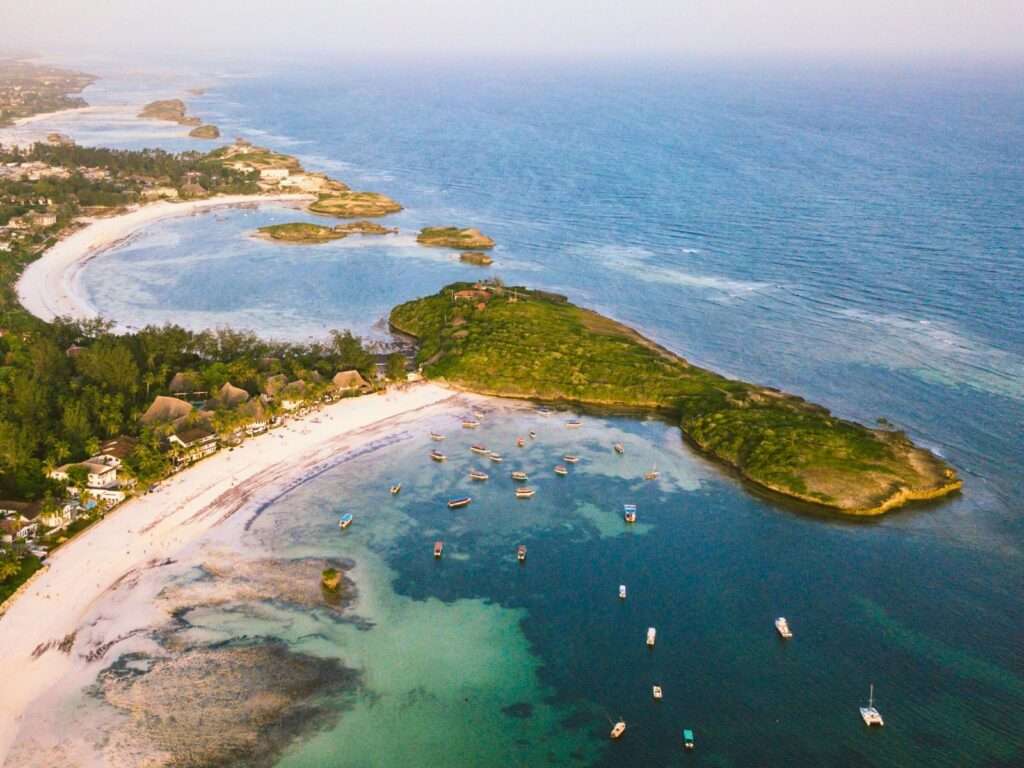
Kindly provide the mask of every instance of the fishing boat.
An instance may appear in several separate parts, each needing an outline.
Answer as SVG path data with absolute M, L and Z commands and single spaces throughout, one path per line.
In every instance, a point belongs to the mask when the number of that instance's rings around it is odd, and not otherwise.
M 647 631 L 646 640 L 647 646 L 652 648 L 655 646 L 656 638 L 656 629 L 653 627 L 649 627 Z
M 480 422 L 477 420 L 471 419 L 467 419 L 462 421 L 462 427 L 468 429 L 475 429 L 479 426 Z
M 535 490 L 531 488 L 525 487 L 518 487 L 515 491 L 516 498 L 532 498 L 535 494 Z
M 651 470 L 644 473 L 644 479 L 649 481 L 658 479 L 660 475 L 659 471 L 654 466 Z
M 483 455 L 489 454 L 489 450 L 485 446 L 478 444 L 473 444 L 470 449 L 473 452 L 480 454 L 485 454 Z
M 525 444 L 525 439 L 521 437 L 516 438 L 516 443 L 517 447 L 523 447 Z
M 489 476 L 484 472 L 476 469 L 472 469 L 469 474 L 470 479 L 476 481 L 484 481 L 488 480 Z
M 657 685 L 652 685 L 652 695 L 655 700 L 660 700 L 663 698 L 663 694 L 661 686 Z
M 352 513 L 345 513 L 340 517 L 339 522 L 339 528 L 343 530 L 347 528 L 351 525 L 354 520 L 354 517 Z
M 463 507 L 468 505 L 471 501 L 471 497 L 461 497 L 459 498 L 450 499 L 447 503 L 449 509 L 453 509 Z
M 564 476 L 568 475 L 568 469 L 563 465 L 556 465 L 554 471 L 556 475 Z
M 439 559 L 442 557 L 443 551 L 444 546 L 442 541 L 435 541 L 433 550 L 435 559 Z
M 694 735 L 692 730 L 688 729 L 683 729 L 683 745 L 686 750 L 693 750 L 695 745 L 694 740 Z
M 496 452 L 492 451 L 488 453 L 489 459 L 493 462 L 498 463 L 502 463 L 503 459 L 502 455 Z
M 635 523 L 637 518 L 637 505 L 633 504 L 623 504 L 624 514 L 624 518 L 627 523 Z
M 780 636 L 785 639 L 789 639 L 793 637 L 793 634 L 789 627 L 786 617 L 780 617 L 775 620 L 775 626 Z
M 627 596 L 627 592 L 626 585 L 620 584 L 618 593 L 620 599 L 624 600 Z
M 575 455 L 569 454 L 565 454 L 567 455 L 563 455 L 563 461 L 570 464 L 575 464 L 579 462 L 579 457 Z
M 860 713 L 862 718 L 867 726 L 884 726 L 884 721 L 878 709 L 874 706 L 873 695 L 873 684 L 870 684 L 869 693 L 869 701 L 867 707 L 860 707 Z
M 525 545 L 521 544 L 517 548 L 517 559 L 519 563 L 525 562 L 527 554 L 527 549 Z
M 523 471 L 513 471 L 511 474 L 512 479 L 516 481 L 527 481 L 528 477 L 527 473 Z
M 624 454 L 624 445 L 621 443 L 615 443 L 613 446 L 614 451 L 618 454 Z
M 401 490 L 401 483 L 397 483 L 399 484 L 392 485 L 389 490 L 391 495 L 397 495 Z
M 442 441 L 446 439 L 444 435 L 434 432 L 430 432 L 430 436 L 431 440 L 436 441 Z
M 570 429 L 574 429 L 578 428 L 582 426 L 582 422 L 578 420 L 571 420 L 566 423 L 566 427 Z
M 437 462 L 441 462 L 446 461 L 447 457 L 446 455 L 436 450 L 432 450 L 430 454 L 430 458 Z
M 610 733 L 610 738 L 614 740 L 620 738 L 623 734 L 626 728 L 626 723 L 623 721 L 617 721 L 614 725 Z

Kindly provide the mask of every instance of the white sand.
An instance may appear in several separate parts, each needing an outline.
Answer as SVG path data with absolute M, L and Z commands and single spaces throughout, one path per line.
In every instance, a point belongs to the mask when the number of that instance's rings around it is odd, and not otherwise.
M 395 422 L 370 429 L 386 419 L 416 418 L 416 412 L 458 396 L 453 392 L 433 384 L 421 383 L 401 391 L 342 400 L 314 414 L 252 439 L 233 451 L 223 450 L 162 483 L 156 491 L 124 503 L 103 520 L 55 552 L 46 567 L 12 603 L 0 620 L 0 766 L 12 745 L 28 705 L 86 662 L 76 656 L 53 649 L 33 660 L 32 651 L 41 644 L 62 639 L 78 630 L 83 618 L 105 592 L 136 569 L 170 556 L 229 516 L 278 488 L 285 487 L 342 451 L 368 442 Z
M 155 202 L 114 217 L 90 220 L 87 225 L 64 238 L 27 267 L 16 285 L 19 302 L 31 313 L 48 322 L 60 317 L 79 319 L 95 318 L 98 314 L 78 289 L 77 276 L 83 265 L 89 260 L 122 241 L 136 231 L 160 219 L 189 215 L 214 208 L 258 203 L 307 202 L 316 198 L 310 194 L 288 193 L 269 195 L 227 195 L 185 202 Z

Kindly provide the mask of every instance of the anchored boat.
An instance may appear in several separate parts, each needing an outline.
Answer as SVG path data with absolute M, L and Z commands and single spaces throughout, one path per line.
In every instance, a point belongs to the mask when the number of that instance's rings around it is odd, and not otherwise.
M 475 444 L 471 446 L 470 450 L 475 453 L 487 455 L 489 453 L 488 449 L 484 446 L 479 444 Z
M 529 498 L 533 497 L 535 494 L 535 490 L 531 488 L 525 487 L 518 487 L 515 491 L 515 496 L 520 499 Z
M 480 422 L 474 419 L 467 419 L 462 421 L 462 427 L 468 429 L 475 429 L 479 426 Z
M 619 739 L 623 734 L 626 728 L 626 724 L 624 721 L 620 721 L 615 723 L 610 733 L 610 738 L 614 740 L 615 739 Z
M 521 437 L 516 438 L 516 443 L 517 447 L 523 447 L 525 444 L 525 439 Z
M 646 642 L 647 646 L 652 648 L 655 646 L 656 638 L 656 629 L 653 627 L 649 627 L 647 631 Z
M 620 599 L 626 599 L 627 593 L 626 585 L 623 584 L 619 586 L 618 594 Z
M 582 426 L 582 422 L 578 420 L 571 420 L 566 423 L 566 428 L 573 429 L 578 428 Z
M 623 504 L 624 514 L 624 518 L 627 523 L 635 523 L 637 518 L 637 505 L 633 504 Z
M 354 517 L 352 513 L 345 513 L 340 517 L 339 522 L 339 528 L 343 530 L 350 526 L 354 520 Z
M 775 620 L 775 626 L 780 636 L 785 639 L 789 639 L 793 637 L 793 634 L 789 627 L 786 617 L 780 617 Z
M 484 472 L 476 469 L 472 469 L 469 474 L 470 479 L 476 481 L 484 481 L 488 480 L 489 476 Z
M 621 443 L 615 443 L 613 446 L 614 451 L 618 454 L 624 454 L 624 445 Z
M 579 462 L 579 457 L 575 455 L 569 454 L 563 455 L 563 461 L 570 464 L 575 464 Z
M 862 718 L 867 726 L 884 726 L 884 721 L 878 709 L 874 706 L 873 695 L 873 684 L 870 684 L 869 693 L 869 698 L 868 707 L 860 707 L 860 713 Z
M 695 745 L 694 740 L 694 735 L 692 730 L 688 729 L 683 729 L 683 742 L 685 750 L 693 750 Z
M 447 503 L 449 509 L 453 509 L 463 507 L 468 505 L 471 501 L 471 497 L 461 497 L 459 498 L 450 499 Z
M 435 461 L 440 462 L 446 461 L 447 457 L 446 455 L 436 450 L 432 450 L 430 454 L 431 459 Z
M 430 432 L 430 438 L 434 441 L 441 441 L 445 439 L 445 435 L 433 432 Z
M 557 475 L 564 476 L 568 475 L 568 469 L 563 465 L 556 465 L 553 472 Z
M 496 452 L 491 451 L 488 454 L 489 459 L 493 462 L 498 463 L 502 463 L 503 459 L 502 455 Z
M 527 549 L 525 545 L 521 544 L 517 548 L 517 559 L 519 563 L 525 562 L 527 554 Z
M 401 483 L 397 483 L 399 484 L 392 485 L 389 490 L 391 495 L 397 495 L 401 490 Z
M 511 474 L 512 479 L 516 481 L 527 481 L 528 477 L 527 473 L 523 471 L 513 471 Z
M 433 550 L 435 559 L 441 559 L 443 552 L 443 548 L 444 546 L 442 541 L 435 541 Z
M 655 480 L 659 478 L 660 474 L 655 466 L 651 470 L 644 473 L 644 480 Z
M 535 439 L 536 437 L 536 432 L 531 430 L 528 434 L 531 439 Z
M 652 685 L 652 695 L 655 700 L 662 700 L 663 696 L 662 688 L 658 685 Z

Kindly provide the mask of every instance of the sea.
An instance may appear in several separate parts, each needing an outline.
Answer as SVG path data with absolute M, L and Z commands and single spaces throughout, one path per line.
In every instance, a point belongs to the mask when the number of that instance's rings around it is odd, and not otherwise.
M 102 77 L 84 96 L 107 107 L 176 95 L 223 133 L 298 156 L 306 167 L 396 198 L 406 209 L 386 221 L 401 233 L 297 248 L 253 239 L 258 225 L 316 218 L 282 205 L 223 210 L 156 223 L 91 261 L 79 276 L 81 292 L 100 313 L 124 327 L 171 322 L 194 328 L 229 326 L 301 342 L 340 328 L 386 342 L 388 309 L 454 281 L 488 277 L 556 292 L 622 321 L 699 365 L 794 393 L 868 425 L 884 419 L 953 464 L 965 480 L 962 494 L 868 520 L 847 519 L 765 498 L 685 445 L 675 425 L 658 419 L 598 413 L 540 412 L 528 403 L 487 401 L 479 431 L 461 430 L 459 408 L 433 412 L 290 490 L 239 523 L 213 532 L 158 578 L 168 591 L 211 579 L 209 561 L 344 561 L 359 599 L 340 615 L 264 590 L 177 608 L 173 627 L 153 628 L 159 652 L 107 653 L 108 674 L 196 653 L 270 644 L 276 653 L 350 671 L 327 686 L 301 687 L 252 743 L 177 764 L 317 766 L 990 766 L 1024 766 L 1024 71 L 1008 65 L 517 60 L 427 61 L 202 62 L 160 73 L 92 62 Z M 53 119 L 87 144 L 179 150 L 217 146 L 112 110 Z M 491 268 L 464 264 L 450 251 L 416 246 L 415 231 L 426 225 L 475 226 L 496 239 Z M 74 701 L 115 713 L 103 738 L 130 740 L 138 754 L 175 752 L 164 730 L 124 725 L 139 713 L 99 686 Z M 866 729 L 859 714 L 872 686 L 885 728 Z M 535 498 L 515 500 L 510 470 L 527 470 Z M 446 464 L 429 462 L 429 430 L 445 433 Z M 492 465 L 467 449 L 474 442 L 502 451 L 506 462 Z M 582 457 L 565 478 L 551 473 L 565 452 Z M 772 623 L 784 614 L 796 636 L 783 642 Z M 491 479 L 472 488 L 466 473 L 478 465 Z M 637 524 L 622 521 L 623 503 L 638 504 Z M 449 511 L 445 501 L 472 494 L 471 506 Z M 681 733 L 694 730 L 696 750 L 684 752 Z M 627 733 L 611 742 L 608 730 L 621 718 Z M 357 515 L 350 530 L 336 528 L 344 511 Z M 647 627 L 657 627 L 657 646 L 644 646 Z M 431 554 L 434 540 L 446 542 L 441 561 Z

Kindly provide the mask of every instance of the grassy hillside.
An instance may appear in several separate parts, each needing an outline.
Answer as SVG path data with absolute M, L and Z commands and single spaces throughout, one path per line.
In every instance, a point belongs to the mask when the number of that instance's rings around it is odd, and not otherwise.
M 832 416 L 827 409 L 775 390 L 733 380 L 692 365 L 622 325 L 549 293 L 469 284 L 449 285 L 438 294 L 397 306 L 390 315 L 394 328 L 420 339 L 419 361 L 427 375 L 480 393 L 590 404 L 664 409 L 677 415 L 683 432 L 702 450 L 736 468 L 745 478 L 780 493 L 855 514 L 877 514 L 911 500 L 942 496 L 961 486 L 953 470 L 928 451 L 914 446 L 903 434 L 874 430 Z

